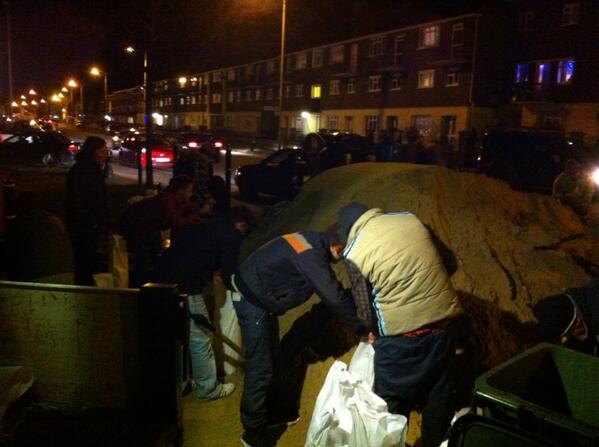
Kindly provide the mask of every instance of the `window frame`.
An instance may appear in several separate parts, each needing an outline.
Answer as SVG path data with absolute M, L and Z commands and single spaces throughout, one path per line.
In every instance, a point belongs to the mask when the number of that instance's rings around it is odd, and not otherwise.
M 532 23 L 534 20 L 534 15 L 535 15 L 533 10 L 529 10 L 527 11 L 523 11 L 518 14 L 517 31 L 521 33 L 528 32 L 532 31 Z
M 381 92 L 382 90 L 382 76 L 380 75 L 371 75 L 373 76 L 369 76 L 368 83 L 368 92 L 370 93 L 374 93 Z
M 296 55 L 295 62 L 295 70 L 303 70 L 307 68 L 308 58 L 308 53 L 309 52 L 306 51 L 299 53 Z
M 390 91 L 397 91 L 401 90 L 401 76 L 397 74 L 393 75 L 392 74 L 390 86 Z
M 346 86 L 346 94 L 355 94 L 356 92 L 356 84 L 355 80 L 351 79 L 352 80 L 348 80 Z M 350 87 L 351 85 L 351 89 Z
M 427 89 L 434 88 L 435 86 L 435 82 L 436 70 L 434 69 L 428 69 L 424 70 L 420 70 L 418 71 L 418 75 L 417 88 L 420 89 Z M 421 82 L 424 78 L 425 75 L 431 74 L 432 72 L 432 81 L 430 85 L 425 85 Z
M 323 66 L 324 52 L 322 48 L 317 48 L 319 49 L 314 49 L 312 52 L 312 68 L 318 68 Z
M 300 98 L 304 96 L 304 85 L 302 84 L 296 84 L 295 87 L 295 96 L 296 98 Z
M 329 115 L 328 117 L 327 126 L 328 130 L 339 130 L 339 128 L 338 115 Z M 334 127 L 330 124 L 333 123 L 334 123 Z
M 320 99 L 322 96 L 322 85 L 320 84 L 312 84 L 310 90 L 310 95 L 311 99 Z M 315 94 L 316 90 L 318 94 L 317 95 Z
M 419 28 L 419 44 L 418 49 L 434 48 L 440 46 L 440 24 L 435 24 L 431 25 L 423 26 Z M 433 34 L 434 38 L 434 43 L 428 43 L 427 40 L 428 35 L 427 30 L 432 30 L 430 29 L 434 30 Z
M 385 55 L 386 37 L 387 36 L 382 35 L 374 37 L 369 39 L 368 57 L 375 57 Z
M 340 95 L 340 80 L 334 79 L 330 81 L 329 86 L 329 95 L 333 96 L 334 95 Z M 333 87 L 334 85 L 335 87 L 335 88 Z
M 334 45 L 330 47 L 330 64 L 334 64 L 341 63 L 344 61 L 344 47 L 343 43 L 338 45 Z
M 562 10 L 562 14 L 560 26 L 567 26 L 578 25 L 580 22 L 580 6 L 581 6 L 580 2 L 569 2 L 563 4 Z M 567 21 L 563 21 L 565 20 L 567 14 L 568 19 Z
M 446 78 L 445 87 L 456 87 L 460 85 L 460 79 L 459 72 L 457 71 L 448 71 L 446 74 Z M 452 76 L 455 78 L 454 82 L 450 82 L 450 76 Z

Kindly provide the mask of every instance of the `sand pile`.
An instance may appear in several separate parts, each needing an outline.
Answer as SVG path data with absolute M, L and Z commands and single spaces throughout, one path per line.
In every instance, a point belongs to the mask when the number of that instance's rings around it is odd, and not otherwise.
M 503 183 L 480 175 L 455 172 L 442 167 L 393 164 L 356 164 L 328 171 L 308 182 L 295 200 L 264 221 L 259 230 L 249 237 L 243 249 L 247 252 L 278 235 L 299 230 L 324 230 L 335 221 L 338 210 L 352 200 L 389 211 L 409 210 L 413 212 L 429 227 L 445 249 L 443 255 L 452 277 L 452 281 L 467 311 L 467 316 L 460 324 L 460 342 L 466 349 L 457 366 L 465 380 L 464 389 L 469 389 L 472 376 L 500 362 L 535 342 L 526 322 L 532 318 L 529 306 L 539 298 L 566 288 L 581 285 L 592 276 L 599 276 L 599 241 L 597 237 L 574 237 L 588 230 L 573 212 L 548 196 L 515 192 Z M 300 390 L 304 372 L 293 373 L 308 365 L 301 397 L 302 426 L 294 430 L 300 440 L 307 427 L 315 400 L 332 360 L 321 361 L 329 355 L 341 355 L 356 341 L 334 325 L 325 328 L 327 335 L 307 334 L 324 325 L 321 310 L 312 311 L 316 320 L 305 314 L 317 300 L 313 299 L 280 319 L 285 361 L 284 384 L 296 383 L 296 389 Z M 277 393 L 293 394 L 282 389 L 280 383 Z

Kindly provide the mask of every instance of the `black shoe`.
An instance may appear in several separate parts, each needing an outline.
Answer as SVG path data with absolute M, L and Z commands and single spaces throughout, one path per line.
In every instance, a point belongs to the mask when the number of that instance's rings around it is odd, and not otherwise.
M 277 441 L 280 436 L 282 432 L 265 427 L 261 429 L 246 429 L 243 434 L 241 438 L 241 442 L 244 447 L 276 447 Z
M 292 426 L 296 424 L 300 421 L 300 415 L 294 415 L 292 416 L 284 416 L 277 418 L 270 418 L 267 424 L 267 428 L 274 428 L 282 426 L 286 426 L 287 427 Z

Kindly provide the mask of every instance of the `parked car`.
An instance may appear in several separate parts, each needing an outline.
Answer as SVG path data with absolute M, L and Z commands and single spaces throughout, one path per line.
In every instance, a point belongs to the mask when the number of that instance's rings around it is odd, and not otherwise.
M 78 144 L 74 142 L 59 132 L 45 132 L 32 130 L 25 132 L 19 132 L 9 137 L 0 143 L 0 158 L 5 161 L 20 163 L 41 163 L 45 165 L 69 165 L 74 163 L 74 155 L 79 149 Z
M 210 133 L 202 132 L 186 132 L 178 135 L 174 144 L 175 151 L 194 150 L 199 150 L 204 152 L 212 161 L 217 162 L 220 160 L 220 151 L 223 147 L 223 141 Z
M 282 198 L 293 198 L 299 191 L 304 181 L 304 177 L 307 173 L 307 166 L 304 160 L 302 152 L 296 149 L 282 149 L 262 160 L 257 164 L 240 166 L 235 173 L 235 181 L 239 189 L 240 196 L 245 199 L 251 199 L 256 197 L 258 193 L 273 195 Z
M 501 128 L 488 130 L 483 137 L 479 154 L 477 158 L 479 171 L 491 177 L 502 179 L 515 189 L 529 191 L 550 192 L 555 179 L 563 170 L 567 159 L 577 157 L 577 149 L 569 143 L 563 132 L 522 128 L 507 129 Z
M 328 169 L 350 163 L 364 162 L 368 160 L 369 155 L 373 154 L 373 147 L 369 140 L 365 137 L 360 135 L 348 132 L 321 132 L 317 133 L 311 133 L 306 136 L 302 145 L 302 149 L 304 157 L 309 167 L 309 172 L 313 175 Z
M 151 153 L 153 166 L 158 167 L 172 167 L 174 160 L 174 152 L 172 146 L 162 137 L 158 135 L 153 135 L 150 143 L 148 144 L 145 134 L 132 134 L 125 137 L 122 142 L 119 152 L 119 164 L 137 167 L 138 156 L 141 152 L 141 162 L 142 166 L 146 166 L 148 146 Z

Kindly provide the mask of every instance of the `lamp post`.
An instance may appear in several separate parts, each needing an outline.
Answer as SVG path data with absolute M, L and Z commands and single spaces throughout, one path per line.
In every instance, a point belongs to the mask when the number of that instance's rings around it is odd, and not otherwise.
M 107 73 L 105 70 L 101 70 L 97 67 L 95 66 L 90 69 L 90 75 L 97 77 L 101 76 L 103 73 L 104 89 L 104 114 L 107 114 L 108 110 L 107 104 L 108 86 Z
M 79 87 L 80 93 L 80 108 L 79 113 L 82 114 L 84 113 L 84 105 L 83 90 L 83 86 L 81 82 L 78 83 L 78 82 L 73 79 L 71 79 L 67 82 L 67 86 L 71 88 L 75 88 Z M 73 101 L 73 98 L 71 98 L 71 101 Z
M 153 125 L 151 113 L 151 99 L 149 76 L 148 51 L 144 48 L 143 59 L 143 90 L 144 112 L 144 123 L 146 127 L 146 169 L 146 189 L 153 189 L 154 185 L 153 176 L 153 163 L 151 150 L 153 131 Z M 124 49 L 127 53 L 132 54 L 136 52 L 136 48 L 129 46 Z M 139 156 L 137 160 L 141 160 Z
M 279 112 L 278 135 L 278 148 L 281 149 L 282 147 L 282 137 L 283 105 L 284 75 L 284 69 L 285 63 L 284 59 L 285 53 L 285 46 L 286 24 L 286 8 L 287 0 L 282 0 L 282 7 L 281 30 L 280 66 L 279 79 Z

